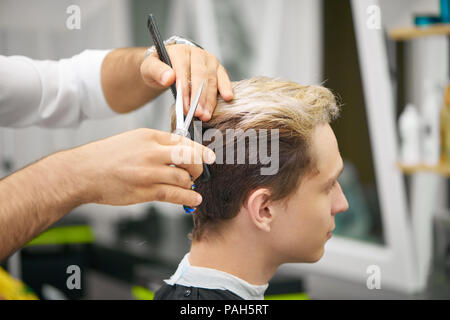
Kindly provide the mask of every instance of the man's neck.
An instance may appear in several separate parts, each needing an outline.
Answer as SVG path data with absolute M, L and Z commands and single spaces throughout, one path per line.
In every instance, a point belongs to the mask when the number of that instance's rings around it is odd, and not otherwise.
M 229 273 L 253 285 L 262 285 L 267 284 L 277 270 L 278 264 L 274 263 L 262 250 L 246 245 L 248 243 L 237 237 L 230 236 L 225 238 L 217 238 L 211 241 L 207 240 L 193 241 L 190 252 L 189 261 L 192 266 L 210 268 Z

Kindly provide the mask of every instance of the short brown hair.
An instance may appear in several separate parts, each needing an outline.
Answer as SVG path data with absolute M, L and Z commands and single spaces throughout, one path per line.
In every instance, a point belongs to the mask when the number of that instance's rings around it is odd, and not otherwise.
M 210 121 L 203 123 L 203 130 L 214 128 L 220 130 L 224 136 L 227 129 L 257 130 L 264 129 L 269 130 L 278 128 L 279 136 L 279 168 L 277 173 L 273 175 L 261 175 L 260 169 L 264 166 L 259 159 L 256 164 L 249 164 L 249 151 L 246 145 L 244 164 L 224 164 L 215 163 L 209 166 L 211 177 L 208 181 L 196 180 L 196 191 L 202 195 L 203 200 L 201 204 L 193 215 L 194 227 L 191 236 L 193 240 L 200 240 L 206 230 L 219 232 L 221 223 L 236 216 L 251 191 L 262 186 L 271 189 L 271 201 L 287 198 L 297 187 L 301 177 L 313 167 L 313 161 L 310 151 L 310 139 L 313 128 L 320 123 L 328 123 L 338 117 L 339 109 L 334 96 L 329 89 L 319 86 L 302 86 L 293 82 L 265 77 L 256 77 L 232 83 L 234 95 L 234 99 L 230 102 L 225 102 L 219 96 L 217 105 Z M 224 138 L 223 151 L 231 147 L 236 148 L 236 139 L 228 143 Z M 272 143 L 269 134 L 267 141 Z M 204 145 L 210 144 L 205 140 Z

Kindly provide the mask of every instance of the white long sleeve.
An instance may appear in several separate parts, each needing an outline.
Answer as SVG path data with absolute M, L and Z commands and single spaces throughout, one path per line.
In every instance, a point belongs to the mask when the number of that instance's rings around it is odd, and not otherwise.
M 34 125 L 42 127 L 73 127 L 79 124 L 84 118 L 106 118 L 117 114 L 110 108 L 105 99 L 101 85 L 101 66 L 104 58 L 109 50 L 86 50 L 71 58 L 57 61 L 43 60 L 35 60 L 22 56 L 0 56 L 0 127 L 24 127 Z

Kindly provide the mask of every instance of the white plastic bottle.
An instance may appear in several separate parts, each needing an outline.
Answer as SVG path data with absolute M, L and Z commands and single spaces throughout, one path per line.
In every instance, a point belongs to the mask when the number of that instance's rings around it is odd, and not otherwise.
M 401 162 L 406 165 L 416 165 L 421 163 L 421 156 L 420 139 L 421 135 L 420 133 L 421 129 L 420 118 L 417 110 L 412 104 L 408 104 L 402 113 L 399 118 L 399 127 L 401 142 Z
M 430 80 L 426 80 L 424 84 L 424 103 L 421 110 L 422 116 L 422 139 L 423 145 L 422 152 L 423 150 L 422 158 L 423 162 L 428 165 L 438 165 L 440 158 L 440 114 L 442 103 L 442 91 L 439 84 Z

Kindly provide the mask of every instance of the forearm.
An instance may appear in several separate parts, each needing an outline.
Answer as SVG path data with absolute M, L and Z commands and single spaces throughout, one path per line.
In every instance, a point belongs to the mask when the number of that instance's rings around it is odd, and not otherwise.
M 192 155 L 193 159 L 199 159 L 210 164 L 215 161 L 215 155 L 211 150 L 188 139 L 165 132 L 149 129 L 137 129 L 71 149 L 53 154 L 7 177 L 0 181 L 0 262 L 80 204 L 91 203 L 114 205 L 127 205 L 155 201 L 163 201 L 195 207 L 201 203 L 201 196 L 192 189 L 192 177 L 196 178 L 202 173 L 202 163 L 184 163 L 179 167 L 171 166 L 173 153 L 182 146 L 187 149 L 187 154 Z
M 87 201 L 84 189 L 85 184 L 74 165 L 71 167 L 67 152 L 59 152 L 41 160 L 1 180 L 0 181 L 0 262 L 12 253 L 42 232 L 77 206 Z
M 141 76 L 140 70 L 145 54 L 146 48 L 124 48 L 111 51 L 105 58 L 103 62 L 101 71 L 102 87 L 106 100 L 112 109 L 119 113 L 124 113 L 132 111 L 138 108 L 162 93 L 165 88 L 156 86 L 150 87 L 146 85 Z

